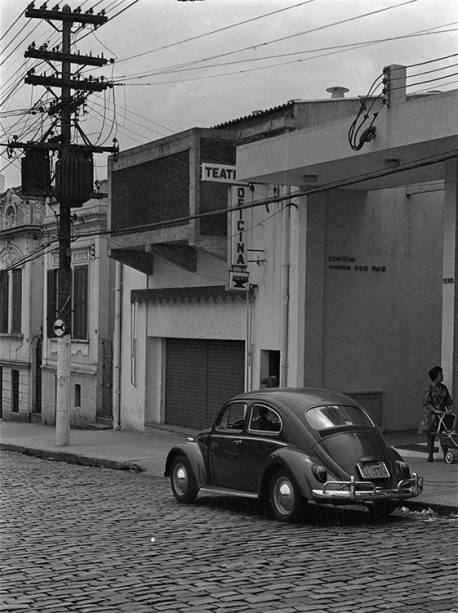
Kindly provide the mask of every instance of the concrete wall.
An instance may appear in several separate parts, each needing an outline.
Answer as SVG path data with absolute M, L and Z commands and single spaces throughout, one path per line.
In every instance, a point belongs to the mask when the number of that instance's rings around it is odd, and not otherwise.
M 440 362 L 441 342 L 441 284 L 443 192 L 433 192 L 406 196 L 404 188 L 371 192 L 336 191 L 310 199 L 309 233 L 311 237 L 307 281 L 308 288 L 305 383 L 343 390 L 380 390 L 383 394 L 384 426 L 388 431 L 417 427 L 421 405 L 421 398 L 429 367 Z
M 120 391 L 120 425 L 122 429 L 144 429 L 145 397 L 145 379 L 141 379 L 134 368 L 146 360 L 146 335 L 145 324 L 141 325 L 145 334 L 139 335 L 139 328 L 141 321 L 146 322 L 146 304 L 134 309 L 131 300 L 131 289 L 147 289 L 147 276 L 127 266 L 122 266 L 121 308 L 121 345 L 120 376 L 121 380 Z M 132 343 L 133 338 L 137 341 L 134 347 Z

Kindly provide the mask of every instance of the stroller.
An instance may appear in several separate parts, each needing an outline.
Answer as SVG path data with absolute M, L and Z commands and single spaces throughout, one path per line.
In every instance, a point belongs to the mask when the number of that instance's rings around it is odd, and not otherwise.
M 458 459 L 458 432 L 456 432 L 456 424 L 457 416 L 452 413 L 442 415 L 438 415 L 438 423 L 439 441 L 444 457 L 444 461 L 448 464 L 452 464 Z

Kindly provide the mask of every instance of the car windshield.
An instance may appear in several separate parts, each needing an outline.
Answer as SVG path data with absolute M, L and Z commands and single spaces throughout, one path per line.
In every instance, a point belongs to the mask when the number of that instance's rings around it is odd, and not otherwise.
M 316 407 L 307 410 L 306 415 L 307 419 L 314 429 L 320 430 L 346 426 L 355 426 L 374 427 L 374 424 L 367 414 L 357 407 L 344 405 L 330 405 L 326 406 Z

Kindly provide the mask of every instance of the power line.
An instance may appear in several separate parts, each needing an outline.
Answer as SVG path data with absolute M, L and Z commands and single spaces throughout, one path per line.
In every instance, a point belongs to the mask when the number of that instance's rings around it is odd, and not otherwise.
M 203 212 L 181 217 L 131 227 L 115 231 L 114 241 L 120 235 L 140 230 L 147 230 L 179 223 L 184 223 L 194 219 L 199 219 L 205 217 L 231 213 L 237 211 L 288 201 L 299 197 L 332 190 L 338 188 L 360 183 L 366 180 L 387 176 L 420 167 L 437 164 L 456 157 L 458 153 L 455 149 L 431 156 L 409 163 L 405 163 L 395 168 L 384 168 L 358 175 L 354 175 L 314 187 L 315 188 L 300 189 L 292 193 L 279 196 L 274 196 L 239 205 L 227 207 L 223 209 Z M 74 234 L 73 240 L 95 236 L 113 235 L 111 230 Z M 52 239 L 45 248 L 49 247 L 56 239 Z M 17 267 L 17 263 L 13 263 L 10 267 Z M 274 213 L 268 217 L 273 217 Z
M 144 231 L 186 222 L 196 219 L 228 213 L 289 200 L 296 197 L 305 196 L 323 192 L 360 183 L 365 181 L 395 174 L 416 168 L 440 163 L 458 156 L 458 151 L 454 149 L 445 152 L 417 160 L 411 163 L 404 163 L 394 168 L 386 168 L 347 177 L 311 188 L 304 189 L 300 189 L 290 194 L 279 196 L 275 196 L 254 201 L 240 205 L 233 206 L 222 209 L 213 210 L 161 221 L 124 228 L 115 231 L 115 236 L 132 233 L 138 231 Z M 107 235 L 113 231 L 106 231 Z
M 319 26 L 296 33 L 284 36 L 259 43 L 254 43 L 246 47 L 195 60 L 183 63 L 165 67 L 160 70 L 167 71 L 176 68 L 180 68 L 197 64 L 211 60 L 236 54 L 244 51 L 248 51 L 279 42 L 319 31 L 361 19 L 394 9 L 409 4 L 417 2 L 419 0 L 405 0 L 405 1 L 392 6 L 347 18 L 332 23 Z
M 274 15 L 316 1 L 317 0 L 306 0 L 296 4 L 251 18 L 225 26 L 197 35 L 171 43 L 166 44 L 162 46 L 124 58 L 117 60 L 117 64 L 134 59 L 162 50 L 174 47 L 189 42 L 196 40 L 224 31 Z
M 9 27 L 0 37 L 0 41 L 7 35 L 14 26 L 20 19 L 23 15 L 23 11 L 21 11 L 16 19 Z
M 130 115 L 137 117 L 155 125 L 159 125 L 162 130 L 166 130 L 168 132 L 173 132 L 173 130 L 155 122 L 144 116 L 134 112 L 126 108 L 128 107 L 117 105 L 125 111 L 128 112 L 128 116 L 126 115 L 125 119 L 129 122 L 141 128 L 144 128 L 157 135 L 158 134 L 161 136 L 167 136 L 163 132 L 159 132 L 157 128 L 151 128 L 147 127 L 140 123 L 133 120 Z M 92 99 L 92 103 L 100 107 L 105 106 Z
M 129 76 L 125 75 L 121 75 L 115 78 L 115 82 L 121 79 L 128 81 L 137 78 L 145 78 L 149 76 L 159 76 L 197 70 L 206 70 L 210 68 L 239 64 L 257 62 L 266 60 L 318 52 L 336 50 L 334 51 L 347 50 L 352 50 L 361 47 L 410 38 L 457 31 L 457 28 L 444 30 L 428 31 L 423 30 L 398 36 L 347 43 L 291 52 L 276 54 L 254 58 L 243 59 L 202 66 L 195 66 L 184 68 L 179 68 L 168 71 L 161 70 L 145 73 L 139 73 Z M 274 67 L 287 64 L 285 62 L 280 64 L 271 64 L 266 67 Z M 304 58 L 297 60 L 298 62 L 316 58 L 322 55 L 309 58 Z M 445 26 L 436 26 L 438 28 Z M 290 64 L 295 62 L 286 62 Z
M 108 22 L 113 20 L 121 14 L 130 8 L 134 5 L 140 1 L 138 0 L 133 0 L 130 4 L 112 16 L 108 19 Z M 88 36 L 93 33 L 90 31 L 78 38 L 74 41 L 75 43 L 79 42 Z

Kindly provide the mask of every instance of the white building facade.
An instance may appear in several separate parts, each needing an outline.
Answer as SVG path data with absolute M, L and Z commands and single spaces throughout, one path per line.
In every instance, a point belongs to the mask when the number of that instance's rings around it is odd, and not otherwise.
M 347 132 L 358 107 L 358 100 L 298 101 L 208 130 L 195 129 L 124 153 L 110 167 L 110 256 L 117 260 L 114 369 L 114 426 L 141 429 L 160 424 L 198 429 L 210 423 L 223 402 L 235 393 L 268 385 L 325 387 L 347 392 L 362 402 L 379 425 L 389 431 L 416 427 L 428 368 L 442 361 L 449 383 L 453 377 L 453 356 L 454 264 L 456 191 L 453 168 L 456 143 L 452 93 L 407 100 L 378 118 L 376 138 L 356 153 L 348 148 Z M 222 183 L 220 171 L 203 173 L 212 164 L 216 169 L 236 167 L 238 185 Z M 249 280 L 238 288 L 230 283 L 230 270 Z M 413 131 L 414 120 L 426 112 L 432 120 Z M 222 213 L 227 206 L 251 204 L 255 206 Z
M 106 233 L 107 197 L 90 199 L 81 207 L 72 211 L 76 216 L 72 224 L 71 264 L 72 268 L 72 318 L 70 384 L 70 424 L 74 427 L 87 427 L 99 422 L 112 424 L 112 338 L 114 322 L 114 265 L 107 255 Z M 42 376 L 43 385 L 41 422 L 55 425 L 57 392 L 57 340 L 52 326 L 57 316 L 57 290 L 59 261 L 56 241 L 53 249 L 44 256 L 43 277 L 44 292 Z M 57 236 L 57 219 L 52 208 L 48 207 L 44 224 L 45 232 L 50 236 Z
M 42 201 L 22 198 L 20 189 L 10 188 L 0 196 L 0 414 L 3 418 L 20 421 L 30 421 L 34 415 L 40 415 L 41 407 L 41 389 L 42 315 L 43 311 L 42 292 L 43 261 L 41 255 L 41 226 L 46 208 Z

